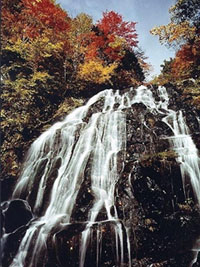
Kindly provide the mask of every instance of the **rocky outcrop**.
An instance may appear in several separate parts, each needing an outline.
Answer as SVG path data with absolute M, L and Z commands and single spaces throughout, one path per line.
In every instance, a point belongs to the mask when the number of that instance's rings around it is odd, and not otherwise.
M 26 201 L 18 199 L 19 200 L 13 200 L 7 203 L 4 203 L 3 208 L 4 210 L 3 215 L 4 221 L 3 219 L 4 224 L 4 228 L 6 233 L 10 233 L 14 231 L 20 227 L 27 224 L 32 218 L 31 208 L 30 207 Z
M 125 110 L 126 116 L 126 132 L 127 138 L 126 151 L 121 151 L 118 156 L 118 165 L 120 177 L 115 187 L 115 204 L 119 218 L 118 226 L 122 228 L 123 233 L 124 267 L 130 266 L 128 262 L 131 256 L 132 267 L 154 267 L 158 266 L 169 267 L 189 267 L 193 258 L 192 248 L 200 235 L 200 214 L 199 209 L 196 205 L 192 190 L 188 187 L 186 197 L 183 187 L 180 169 L 176 153 L 172 151 L 166 136 L 173 136 L 172 130 L 162 121 L 164 115 L 151 113 L 144 104 L 136 103 Z M 89 173 L 91 161 L 89 158 L 84 175 L 84 180 L 79 191 L 74 209 L 69 224 L 56 227 L 47 241 L 46 250 L 39 261 L 46 267 L 54 267 L 79 266 L 80 238 L 85 229 L 89 211 L 94 200 L 94 196 L 90 189 L 91 182 Z M 116 236 L 115 228 L 117 222 L 107 221 L 106 212 L 103 208 L 96 221 L 92 226 L 91 239 L 88 246 L 85 262 L 86 267 L 95 266 L 98 260 L 98 267 L 120 266 L 120 260 L 116 260 L 115 240 Z M 24 233 L 26 228 L 26 223 L 32 218 L 25 203 L 15 199 L 3 213 L 5 232 L 10 233 L 9 238 L 5 243 L 4 267 L 8 266 Z M 196 110 L 181 102 L 178 93 L 173 88 L 169 88 L 170 98 L 170 108 L 183 111 L 194 140 L 198 147 L 200 127 L 198 122 Z M 25 221 L 13 222 L 12 216 L 18 209 L 13 212 L 12 208 L 17 206 L 27 216 Z M 102 110 L 103 102 L 100 100 L 91 106 L 85 121 L 87 123 L 91 115 Z M 55 118 L 60 117 L 63 110 L 65 115 L 66 109 L 62 106 Z M 192 266 L 196 267 L 200 266 L 200 260 Z M 160 97 L 153 90 L 155 97 Z M 13 249 L 11 243 L 16 244 Z M 114 206 L 112 212 L 114 213 Z
M 131 239 L 133 248 L 135 247 L 135 258 L 132 266 L 189 266 L 193 256 L 190 250 L 199 234 L 200 213 L 198 208 L 194 206 L 193 195 L 191 191 L 188 199 L 185 199 L 179 165 L 176 160 L 176 154 L 170 149 L 168 141 L 162 137 L 172 135 L 171 131 L 168 126 L 163 123 L 160 117 L 149 114 L 145 107 L 140 104 L 135 104 L 127 115 L 127 153 L 126 162 L 122 176 L 117 186 L 118 194 L 121 205 L 117 205 L 121 210 L 121 214 L 126 214 L 123 219 L 131 228 L 134 233 Z M 197 119 L 193 118 L 189 125 L 191 132 L 198 128 Z M 186 116 L 196 113 L 190 108 L 189 112 L 185 112 Z M 142 121 L 147 123 L 141 123 Z
M 17 199 L 16 200 L 8 201 L 2 203 L 1 208 L 1 227 L 3 231 L 1 231 L 3 235 L 2 242 L 3 251 L 2 258 L 2 266 L 9 266 L 18 249 L 20 245 L 20 243 L 28 228 L 28 223 L 32 220 L 33 216 L 29 205 L 25 200 Z

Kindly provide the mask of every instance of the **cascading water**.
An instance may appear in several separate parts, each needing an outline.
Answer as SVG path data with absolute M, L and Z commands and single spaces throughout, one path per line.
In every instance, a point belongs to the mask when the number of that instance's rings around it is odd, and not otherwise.
M 198 203 L 200 204 L 200 167 L 199 169 L 200 161 L 198 155 L 198 151 L 190 135 L 189 136 L 189 131 L 187 126 L 184 121 L 182 112 L 180 110 L 178 113 L 171 111 L 169 115 L 163 120 L 170 126 L 174 133 L 173 137 L 169 138 L 173 150 L 177 153 L 178 157 L 178 162 L 180 162 L 180 165 L 182 176 L 184 187 L 185 188 L 187 184 L 192 184 L 193 192 Z M 185 191 L 185 195 L 187 194 Z
M 91 98 L 86 105 L 77 109 L 65 118 L 64 122 L 58 122 L 43 134 L 34 142 L 29 151 L 22 174 L 13 193 L 13 198 L 23 198 L 32 204 L 35 219 L 31 221 L 29 227 L 22 240 L 17 253 L 9 267 L 43 267 L 41 258 L 45 257 L 47 242 L 51 237 L 53 243 L 56 232 L 64 227 L 73 223 L 72 216 L 80 189 L 84 181 L 88 162 L 91 166 L 89 174 L 90 184 L 89 190 L 93 196 L 93 202 L 84 223 L 84 228 L 80 239 L 79 266 L 84 267 L 88 247 L 92 240 L 93 225 L 99 225 L 104 222 L 112 222 L 115 239 L 115 250 L 116 266 L 123 266 L 125 251 L 128 256 L 128 265 L 131 266 L 132 249 L 130 243 L 129 229 L 119 218 L 115 201 L 115 186 L 118 181 L 123 170 L 123 163 L 125 159 L 126 143 L 126 114 L 125 110 L 135 103 L 143 103 L 152 114 L 162 114 L 163 120 L 173 131 L 174 136 L 166 137 L 170 142 L 172 148 L 178 155 L 177 159 L 180 164 L 184 187 L 187 183 L 191 185 L 198 204 L 200 204 L 200 162 L 197 149 L 190 135 L 181 111 L 177 112 L 168 109 L 169 98 L 165 88 L 161 87 L 158 89 L 159 95 L 159 102 L 154 99 L 151 90 L 143 86 L 139 86 L 135 95 L 133 89 L 121 95 L 118 91 L 106 90 Z M 96 266 L 100 266 L 101 250 L 101 236 L 100 229 L 97 229 Z M 93 114 L 88 118 L 91 107 L 98 102 L 103 103 L 100 111 Z M 101 222 L 98 217 L 103 209 L 107 218 Z

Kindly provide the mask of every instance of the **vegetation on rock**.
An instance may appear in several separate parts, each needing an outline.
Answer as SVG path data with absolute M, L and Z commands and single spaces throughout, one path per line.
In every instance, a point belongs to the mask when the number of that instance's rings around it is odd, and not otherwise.
M 166 151 L 165 151 L 152 154 L 145 154 L 140 157 L 140 162 L 143 167 L 152 166 L 155 161 L 158 161 L 163 163 L 164 165 L 167 160 L 167 162 L 172 161 L 174 162 L 177 157 L 177 155 L 174 151 L 170 150 Z

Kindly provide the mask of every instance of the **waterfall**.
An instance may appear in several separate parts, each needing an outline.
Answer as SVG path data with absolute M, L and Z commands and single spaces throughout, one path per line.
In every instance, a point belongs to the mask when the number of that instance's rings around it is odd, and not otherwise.
M 200 161 L 198 155 L 198 151 L 189 133 L 189 129 L 184 121 L 183 115 L 181 111 L 177 112 L 177 113 L 171 110 L 169 115 L 163 119 L 171 128 L 173 130 L 174 136 L 169 138 L 172 148 L 176 152 L 178 156 L 177 160 L 180 164 L 182 176 L 184 187 L 184 191 L 187 184 L 192 184 L 193 192 L 198 203 L 200 204 L 200 193 L 199 195 L 200 189 Z M 187 197 L 186 192 L 185 192 L 185 197 Z
M 122 94 L 118 91 L 108 90 L 99 93 L 90 99 L 87 104 L 75 110 L 62 121 L 55 124 L 40 136 L 32 145 L 28 153 L 21 176 L 14 190 L 12 199 L 21 198 L 26 199 L 32 206 L 35 217 L 31 222 L 22 240 L 17 253 L 9 267 L 42 267 L 43 265 L 40 258 L 44 257 L 48 239 L 52 238 L 53 244 L 56 231 L 74 223 L 72 216 L 81 187 L 87 177 L 90 181 L 90 187 L 88 191 L 93 197 L 92 205 L 84 222 L 84 228 L 80 238 L 79 267 L 84 267 L 88 247 L 93 237 L 93 225 L 97 226 L 96 243 L 96 267 L 100 266 L 101 250 L 101 234 L 100 229 L 101 223 L 111 222 L 113 226 L 113 231 L 115 238 L 115 250 L 116 266 L 123 267 L 125 252 L 128 256 L 128 266 L 131 266 L 132 249 L 130 242 L 129 228 L 120 220 L 115 203 L 115 187 L 123 170 L 123 165 L 126 155 L 126 110 L 136 103 L 143 103 L 152 114 L 162 114 L 163 120 L 173 131 L 174 136 L 166 137 L 169 141 L 173 150 L 177 153 L 177 160 L 180 164 L 184 188 L 187 183 L 191 185 L 196 200 L 200 205 L 200 162 L 197 149 L 190 135 L 182 113 L 168 109 L 169 98 L 165 88 L 159 87 L 159 100 L 155 100 L 151 90 L 144 86 L 140 86 L 136 90 L 132 89 Z M 97 112 L 90 114 L 92 108 L 97 103 L 100 107 Z M 102 220 L 98 217 L 103 209 L 107 217 Z M 88 163 L 90 166 L 88 173 L 87 169 Z M 186 198 L 188 192 L 185 190 Z

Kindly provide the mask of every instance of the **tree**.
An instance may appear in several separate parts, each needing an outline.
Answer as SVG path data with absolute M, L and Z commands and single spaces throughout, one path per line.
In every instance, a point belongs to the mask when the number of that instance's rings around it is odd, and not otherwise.
M 175 5 L 172 6 L 169 11 L 170 11 L 171 17 L 172 22 L 179 23 L 186 21 L 188 21 L 192 27 L 193 26 L 199 29 L 200 21 L 199 19 L 200 15 L 200 8 L 199 1 L 197 0 L 178 0 Z
M 62 99 L 63 91 L 63 64 L 65 56 L 69 50 L 68 40 L 67 36 L 69 29 L 69 18 L 63 10 L 51 0 L 37 0 L 32 1 L 22 0 L 2 0 L 2 52 L 1 60 L 3 77 L 2 82 L 3 90 L 1 95 L 2 99 L 2 160 L 5 164 L 1 175 L 10 176 L 16 176 L 19 169 L 19 163 L 28 144 L 24 141 L 29 141 L 37 136 L 43 125 L 48 119 Z
M 171 21 L 169 24 L 160 26 L 153 28 L 150 32 L 154 35 L 158 35 L 161 43 L 165 43 L 171 46 L 175 45 L 179 48 L 185 43 L 193 41 L 200 33 L 200 18 L 199 20 L 200 14 L 200 6 L 198 0 L 176 0 L 176 4 L 171 7 L 169 11 L 171 16 Z
M 129 48 L 136 47 L 138 43 L 137 39 L 137 35 L 135 27 L 136 23 L 137 22 L 129 22 L 123 21 L 123 20 L 122 16 L 117 13 L 113 11 L 109 11 L 111 12 L 104 12 L 103 14 L 103 18 L 97 23 L 97 27 L 106 35 L 114 35 L 124 39 L 125 40 L 128 47 Z
M 97 22 L 97 24 L 92 27 L 90 32 L 84 34 L 84 38 L 82 38 L 80 47 L 81 49 L 79 58 L 81 59 L 79 66 L 78 78 L 82 79 L 87 76 L 86 80 L 95 82 L 94 77 L 97 77 L 97 83 L 108 82 L 120 88 L 126 86 L 130 86 L 137 81 L 141 81 L 144 77 L 140 63 L 140 62 L 145 64 L 144 61 L 137 59 L 136 53 L 137 43 L 137 36 L 135 28 L 135 22 L 129 22 L 123 21 L 122 16 L 117 13 L 111 11 L 103 13 L 103 18 Z M 89 79 L 86 73 L 86 65 L 88 68 L 92 64 L 94 67 L 94 73 L 92 74 L 93 67 L 88 70 Z M 98 78 L 97 72 L 101 73 Z M 104 76 L 105 72 L 107 76 Z
M 195 38 L 194 43 L 189 43 L 185 44 L 177 51 L 176 56 L 172 65 L 172 70 L 176 78 L 180 78 L 185 79 L 190 77 L 196 79 L 200 76 L 200 44 L 199 46 L 200 40 L 200 36 L 199 38 Z
M 184 21 L 179 24 L 172 22 L 167 25 L 163 25 L 158 27 L 156 27 L 151 30 L 151 34 L 160 36 L 159 37 L 159 41 L 160 39 L 161 44 L 166 44 L 171 47 L 179 47 L 190 40 L 191 40 L 196 37 L 195 36 L 196 32 L 196 29 L 193 25 L 192 27 L 188 21 Z
M 164 43 L 171 47 L 176 47 L 176 55 L 174 61 L 171 66 L 172 70 L 172 75 L 177 79 L 185 79 L 191 77 L 197 79 L 200 77 L 200 72 L 199 68 L 200 60 L 200 6 L 198 0 L 177 0 L 175 4 L 170 9 L 171 18 L 171 22 L 167 25 L 163 25 L 152 29 L 151 32 L 154 35 L 158 35 L 159 39 L 162 44 Z
M 100 84 L 107 83 L 111 81 L 111 78 L 114 74 L 114 70 L 115 70 L 117 66 L 116 63 L 111 64 L 107 66 L 103 66 L 102 62 L 97 60 L 89 60 L 89 61 L 84 63 L 79 66 L 79 77 L 84 80 L 90 82 Z

